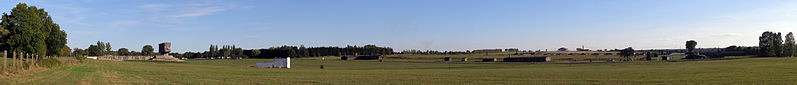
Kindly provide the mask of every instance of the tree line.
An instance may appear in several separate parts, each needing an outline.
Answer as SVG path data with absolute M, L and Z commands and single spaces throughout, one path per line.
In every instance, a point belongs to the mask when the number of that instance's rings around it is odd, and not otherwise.
M 758 55 L 762 57 L 771 57 L 790 56 L 794 56 L 797 46 L 796 48 L 794 37 L 792 32 L 789 32 L 785 37 L 785 41 L 783 38 L 782 33 L 778 32 L 767 31 L 763 33 L 762 34 L 759 38 Z
M 331 56 L 354 55 L 384 55 L 393 54 L 392 48 L 386 47 L 379 47 L 375 45 L 356 46 L 336 47 L 318 47 L 292 46 L 286 46 L 274 47 L 263 49 L 246 49 L 238 48 L 233 45 L 223 45 L 221 49 L 218 48 L 218 45 L 211 45 L 209 51 L 199 52 L 187 52 L 180 54 L 172 54 L 177 57 L 190 58 L 201 58 L 222 57 L 245 58 L 264 58 L 287 57 L 310 57 Z
M 155 53 L 154 50 L 153 46 L 149 45 L 147 45 L 143 46 L 141 51 L 130 51 L 129 49 L 125 48 L 120 48 L 114 51 L 111 46 L 110 42 L 107 42 L 97 41 L 97 43 L 89 46 L 88 48 L 84 49 L 78 48 L 74 48 L 74 50 L 71 55 L 78 56 L 99 56 L 110 55 L 131 56 L 146 56 L 159 55 L 159 53 Z

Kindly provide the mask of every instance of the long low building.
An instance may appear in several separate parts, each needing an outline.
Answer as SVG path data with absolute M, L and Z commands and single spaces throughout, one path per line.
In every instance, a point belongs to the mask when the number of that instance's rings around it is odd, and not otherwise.
M 256 63 L 256 67 L 265 68 L 290 68 L 290 57 L 286 57 L 288 58 L 276 58 L 275 57 L 274 62 L 258 62 Z
M 546 56 L 544 57 L 508 57 L 503 59 L 503 62 L 544 62 L 551 61 L 551 58 Z

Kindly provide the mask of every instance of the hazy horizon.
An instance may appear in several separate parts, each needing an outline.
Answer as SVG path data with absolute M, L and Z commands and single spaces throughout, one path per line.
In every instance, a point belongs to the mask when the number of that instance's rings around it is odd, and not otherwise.
M 687 0 L 645 1 L 632 0 L 607 2 L 599 0 L 513 0 L 493 1 L 471 0 L 353 0 L 338 1 L 318 0 L 287 1 L 253 0 L 218 1 L 214 0 L 190 1 L 170 1 L 82 0 L 78 1 L 4 1 L 0 10 L 9 10 L 18 3 L 25 3 L 45 9 L 68 35 L 68 45 L 72 48 L 86 48 L 97 41 L 110 42 L 114 50 L 122 47 L 139 52 L 144 45 L 156 45 L 162 42 L 172 42 L 173 52 L 206 51 L 211 44 L 220 45 L 235 45 L 246 49 L 265 48 L 285 45 L 315 47 L 320 46 L 373 45 L 390 47 L 397 51 L 412 49 L 422 50 L 459 51 L 463 50 L 517 48 L 524 50 L 554 50 L 560 47 L 574 49 L 582 46 L 595 49 L 610 49 L 630 47 L 637 49 L 648 49 L 665 48 L 682 49 L 686 40 L 696 40 L 699 48 L 727 47 L 731 45 L 748 46 L 757 46 L 758 37 L 763 31 L 787 32 L 797 32 L 797 1 L 767 0 L 745 1 L 711 0 Z

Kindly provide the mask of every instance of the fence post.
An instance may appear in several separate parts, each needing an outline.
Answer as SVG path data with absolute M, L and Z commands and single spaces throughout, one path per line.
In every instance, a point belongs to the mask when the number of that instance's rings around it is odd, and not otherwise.
M 24 56 L 25 63 L 27 63 L 27 66 L 24 66 L 26 71 L 27 70 L 30 68 L 31 63 L 29 62 L 31 62 L 30 59 L 31 57 L 29 53 L 25 53 L 27 54 Z
M 18 55 L 15 51 L 14 53 L 12 63 L 13 65 L 11 66 L 14 66 L 14 70 L 18 71 L 19 69 L 19 59 L 18 61 L 19 57 Z
M 13 56 L 12 54 L 12 58 L 11 65 L 12 63 L 11 67 L 12 65 L 15 71 L 17 69 L 16 64 L 16 60 L 17 56 L 16 52 L 12 52 Z
M 39 55 L 33 55 L 33 60 L 31 61 L 33 66 L 34 66 L 38 67 L 38 63 L 36 63 L 39 59 Z
M 8 51 L 4 51 L 2 57 L 3 55 L 3 70 L 7 70 L 7 66 L 6 68 L 7 64 L 7 53 L 6 52 Z

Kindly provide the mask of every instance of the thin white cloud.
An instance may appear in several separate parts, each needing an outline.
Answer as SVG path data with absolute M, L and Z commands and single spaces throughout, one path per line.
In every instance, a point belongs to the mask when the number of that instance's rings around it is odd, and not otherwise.
M 194 17 L 204 16 L 208 15 L 223 11 L 225 11 L 230 9 L 232 8 L 226 7 L 228 8 L 222 7 L 204 7 L 206 8 L 202 8 L 194 9 L 190 11 L 183 13 L 180 14 L 173 17 L 179 18 L 192 17 Z
M 716 37 L 730 37 L 739 36 L 739 34 L 733 33 L 724 33 L 720 34 L 712 34 L 709 36 Z
M 159 11 L 164 10 L 171 6 L 172 5 L 164 4 L 145 4 L 138 7 L 141 8 L 153 11 Z
M 205 0 L 207 1 L 191 2 L 173 3 L 167 4 L 161 3 L 147 4 L 139 5 L 138 8 L 149 11 L 156 17 L 156 19 L 160 20 L 165 19 L 172 20 L 179 23 L 183 21 L 183 19 L 189 18 L 193 18 L 211 15 L 226 11 L 237 8 L 241 8 L 252 7 L 250 6 L 241 6 L 240 4 L 220 1 L 215 1 Z
M 116 28 L 121 28 L 125 26 L 129 26 L 138 24 L 141 22 L 137 21 L 127 20 L 123 20 L 121 21 L 115 21 L 110 23 L 109 26 L 109 27 Z

